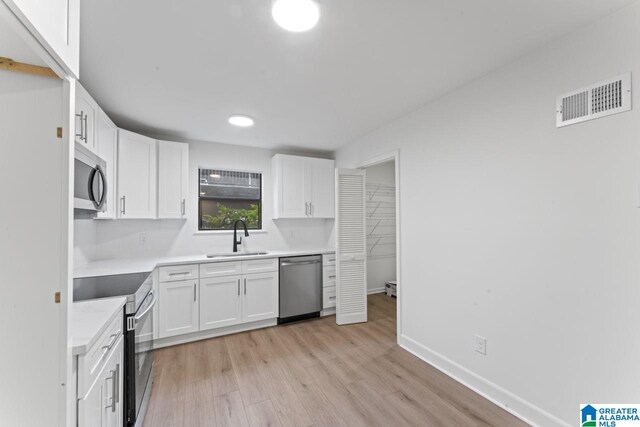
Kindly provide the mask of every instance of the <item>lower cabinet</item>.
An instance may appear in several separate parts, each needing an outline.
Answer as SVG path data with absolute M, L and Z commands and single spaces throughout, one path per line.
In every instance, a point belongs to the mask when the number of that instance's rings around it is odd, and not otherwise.
M 243 322 L 241 298 L 241 290 L 242 276 L 236 274 L 235 276 L 219 277 L 215 278 L 201 279 L 200 284 L 200 330 L 206 330 L 235 325 Z
M 277 262 L 272 262 L 271 268 L 276 270 L 266 272 L 228 275 L 229 272 L 249 271 L 253 268 L 265 268 L 263 260 L 244 261 L 246 268 L 230 268 L 238 262 L 220 263 L 209 263 L 200 265 L 200 278 L 191 280 L 170 281 L 170 276 L 162 274 L 162 266 L 159 283 L 158 338 L 165 338 L 197 332 L 227 327 L 240 324 L 278 318 L 279 312 L 279 287 Z M 211 264 L 217 268 L 210 268 Z M 179 270 L 180 266 L 173 268 Z
M 243 323 L 269 319 L 277 318 L 279 314 L 279 299 L 278 294 L 279 288 L 277 271 L 276 272 L 263 273 L 249 274 L 243 276 L 242 319 Z
M 123 386 L 123 337 L 121 336 L 112 351 L 108 359 L 88 393 L 83 398 L 78 400 L 78 426 L 87 427 L 119 427 L 123 425 L 123 398 L 122 394 Z
M 159 283 L 159 337 L 163 338 L 195 332 L 199 331 L 199 312 L 198 289 L 198 280 L 182 281 Z

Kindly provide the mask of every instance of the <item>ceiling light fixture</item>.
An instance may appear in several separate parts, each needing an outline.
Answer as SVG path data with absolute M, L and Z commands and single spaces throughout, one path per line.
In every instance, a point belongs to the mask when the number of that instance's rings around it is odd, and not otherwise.
M 286 30 L 293 32 L 302 32 L 307 31 L 315 27 L 318 22 L 320 13 L 319 8 L 316 2 L 312 0 L 277 0 L 273 3 L 272 10 L 272 16 L 277 24 Z
M 219 179 L 221 176 L 218 174 L 210 174 L 210 177 L 215 179 Z
M 254 120 L 250 117 L 243 115 L 233 115 L 228 118 L 229 123 L 235 126 L 244 127 L 250 127 L 254 125 Z

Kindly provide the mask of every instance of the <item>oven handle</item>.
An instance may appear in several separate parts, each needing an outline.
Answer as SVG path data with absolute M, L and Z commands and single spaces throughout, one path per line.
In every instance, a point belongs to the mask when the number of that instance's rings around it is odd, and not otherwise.
M 148 307 L 141 313 L 135 316 L 135 320 L 137 321 L 139 320 L 147 314 L 154 306 L 156 304 L 157 298 L 152 289 L 150 293 L 152 297 L 152 300 Z

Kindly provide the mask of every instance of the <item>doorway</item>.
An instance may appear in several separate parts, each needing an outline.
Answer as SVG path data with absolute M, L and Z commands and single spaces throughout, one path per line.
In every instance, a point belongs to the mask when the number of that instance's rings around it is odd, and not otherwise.
M 400 313 L 399 246 L 398 186 L 397 153 L 395 152 L 362 164 L 360 168 L 366 171 L 366 237 L 367 259 L 367 301 L 369 321 L 379 321 L 383 323 L 393 323 L 397 339 L 400 332 Z

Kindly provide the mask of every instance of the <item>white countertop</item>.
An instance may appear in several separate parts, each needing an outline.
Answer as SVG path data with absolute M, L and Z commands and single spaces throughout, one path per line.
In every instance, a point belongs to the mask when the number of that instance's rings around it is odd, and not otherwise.
M 312 249 L 292 250 L 270 251 L 264 255 L 241 256 L 214 258 L 207 258 L 205 254 L 168 257 L 142 258 L 114 259 L 95 261 L 85 265 L 76 267 L 74 273 L 74 278 L 136 273 L 153 271 L 156 267 L 163 266 L 231 261 L 298 256 L 335 253 L 335 249 L 331 248 L 326 248 L 322 249 Z
M 85 354 L 102 334 L 113 319 L 117 316 L 123 315 L 123 308 L 126 302 L 126 297 L 115 297 L 77 302 L 73 303 L 72 308 L 72 318 L 70 332 L 73 351 L 73 355 Z

